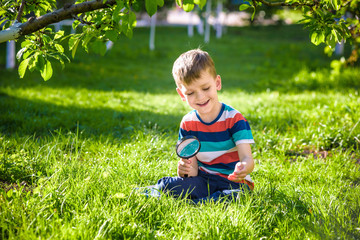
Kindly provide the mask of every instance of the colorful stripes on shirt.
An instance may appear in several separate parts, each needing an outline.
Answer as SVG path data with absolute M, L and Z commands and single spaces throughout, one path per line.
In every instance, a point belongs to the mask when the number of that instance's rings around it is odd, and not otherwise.
M 196 155 L 198 160 L 200 170 L 225 177 L 225 178 L 234 171 L 236 163 L 239 162 L 239 158 L 236 145 L 243 143 L 254 143 L 254 142 L 250 127 L 246 119 L 242 115 L 242 114 L 230 106 L 223 103 L 222 108 L 217 118 L 212 123 L 206 123 L 202 121 L 195 110 L 192 111 L 184 116 L 180 125 L 179 138 L 189 135 L 194 135 L 200 140 L 201 144 L 200 152 Z M 248 179 L 252 180 L 249 175 Z

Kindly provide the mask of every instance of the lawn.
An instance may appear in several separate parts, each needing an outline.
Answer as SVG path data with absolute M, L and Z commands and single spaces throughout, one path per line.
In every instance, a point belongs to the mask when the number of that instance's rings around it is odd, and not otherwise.
M 338 72 L 330 68 L 331 58 L 324 55 L 322 47 L 316 47 L 310 43 L 308 33 L 301 25 L 230 28 L 220 40 L 213 37 L 207 45 L 201 36 L 187 37 L 185 27 L 157 27 L 156 32 L 156 51 L 148 51 L 149 28 L 136 28 L 132 40 L 121 37 L 104 57 L 79 51 L 72 62 L 63 69 L 54 63 L 54 77 L 45 83 L 38 73 L 27 72 L 23 79 L 19 79 L 17 72 L 4 69 L 4 56 L 0 60 L 0 239 L 265 239 L 360 239 L 360 233 L 360 73 L 359 66 Z M 172 63 L 180 53 L 199 46 L 212 55 L 223 82 L 223 88 L 219 94 L 220 100 L 240 110 L 250 123 L 256 143 L 252 147 L 256 165 L 252 177 L 255 182 L 255 190 L 231 202 L 196 205 L 164 195 L 160 199 L 147 197 L 134 193 L 134 188 L 154 184 L 159 178 L 176 174 L 177 158 L 175 152 L 179 122 L 190 109 L 177 95 L 171 73 Z M 5 55 L 5 44 L 0 44 L 0 56 Z

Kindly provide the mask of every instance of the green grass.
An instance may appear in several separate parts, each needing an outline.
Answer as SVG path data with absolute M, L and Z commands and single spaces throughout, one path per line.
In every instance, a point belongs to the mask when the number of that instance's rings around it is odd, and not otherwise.
M 136 28 L 132 41 L 122 37 L 105 57 L 79 52 L 73 62 L 63 70 L 55 63 L 55 74 L 51 80 L 44 82 L 38 73 L 27 72 L 24 79 L 19 79 L 17 71 L 0 70 L 0 239 L 11 239 L 225 239 L 360 239 L 360 155 L 359 151 L 360 127 L 359 68 L 351 68 L 337 74 L 329 67 L 332 59 L 323 55 L 322 48 L 309 44 L 308 33 L 299 26 L 229 28 L 222 39 L 212 38 L 209 44 L 204 44 L 201 36 L 187 38 L 185 28 L 160 27 L 156 29 L 156 51 L 148 51 L 149 28 Z M 177 157 L 174 151 L 179 123 L 183 115 L 190 110 L 177 95 L 171 73 L 172 63 L 181 52 L 199 46 L 208 51 L 213 57 L 223 81 L 223 90 L 218 94 L 221 100 L 240 110 L 250 122 L 256 143 L 252 148 L 256 164 L 252 177 L 256 183 L 253 194 L 245 194 L 236 201 L 228 203 L 209 203 L 197 206 L 166 196 L 159 199 L 140 196 L 133 192 L 134 188 L 153 184 L 161 177 L 176 174 Z M 1 57 L 6 49 L 3 43 L 0 49 Z M 0 59 L 1 67 L 6 59 Z

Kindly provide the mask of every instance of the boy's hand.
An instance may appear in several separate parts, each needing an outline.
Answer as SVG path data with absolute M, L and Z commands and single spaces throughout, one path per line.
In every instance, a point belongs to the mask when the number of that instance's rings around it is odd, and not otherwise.
M 178 166 L 177 170 L 178 174 L 180 177 L 184 177 L 187 174 L 188 177 L 192 176 L 196 176 L 198 175 L 198 171 L 197 160 L 194 156 L 193 158 L 187 159 L 181 158 L 178 162 Z
M 252 157 L 251 149 L 250 144 L 240 144 L 236 145 L 240 160 L 236 165 L 233 173 L 228 176 L 229 181 L 239 182 L 243 180 L 249 174 L 253 171 L 254 167 L 254 161 Z
M 246 162 L 238 162 L 235 167 L 235 169 L 233 173 L 228 176 L 228 180 L 236 182 L 240 182 L 240 181 L 244 180 L 244 179 L 248 174 L 248 170 L 246 166 Z

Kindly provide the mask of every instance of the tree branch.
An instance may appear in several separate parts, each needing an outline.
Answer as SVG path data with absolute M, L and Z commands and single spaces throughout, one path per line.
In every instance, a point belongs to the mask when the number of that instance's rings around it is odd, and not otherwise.
M 78 4 L 71 5 L 70 7 L 65 9 L 63 8 L 60 9 L 42 16 L 29 23 L 29 22 L 24 23 L 21 27 L 20 35 L 27 35 L 43 28 L 50 24 L 56 23 L 66 19 L 72 18 L 73 15 L 75 15 L 100 9 L 109 7 L 116 4 L 116 0 L 109 0 L 104 3 L 104 5 L 102 1 L 93 0 L 95 1 L 86 2 Z
M 51 24 L 59 22 L 66 19 L 73 18 L 73 16 L 78 14 L 92 11 L 105 8 L 108 8 L 116 4 L 116 0 L 108 0 L 104 3 L 98 0 L 92 0 L 94 1 L 84 2 L 79 4 L 75 4 L 65 9 L 63 8 L 46 14 L 37 18 L 33 19 L 29 19 L 27 22 L 19 24 L 15 24 L 9 28 L 0 32 L 0 43 L 5 41 L 17 39 L 21 36 L 30 34 L 39 30 Z M 18 17 L 20 15 L 20 11 L 19 13 Z
M 16 20 L 18 22 L 20 22 L 23 12 L 25 4 L 25 0 L 22 0 L 19 10 Z
M 270 2 L 266 0 L 252 0 L 255 2 L 260 2 L 268 6 L 273 7 L 283 6 L 283 7 L 287 6 L 287 7 L 304 6 L 308 6 L 310 7 L 315 6 L 317 1 L 313 1 L 313 3 L 294 3 L 278 2 Z

